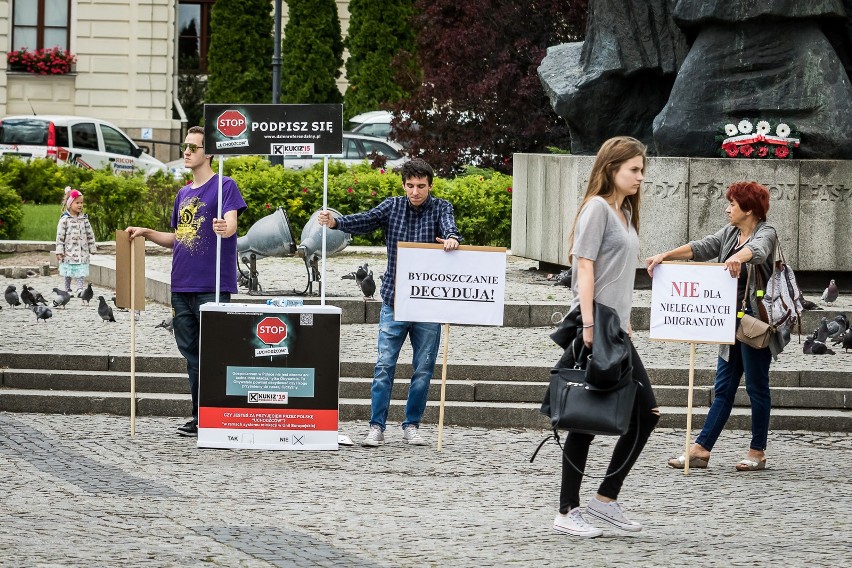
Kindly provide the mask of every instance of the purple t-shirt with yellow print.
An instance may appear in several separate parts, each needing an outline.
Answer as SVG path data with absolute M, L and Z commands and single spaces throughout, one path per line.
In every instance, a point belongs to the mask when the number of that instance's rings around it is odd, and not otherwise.
M 212 228 L 212 221 L 217 216 L 218 173 L 200 187 L 188 185 L 179 190 L 176 197 L 171 221 L 176 237 L 173 253 L 171 276 L 171 290 L 175 292 L 215 292 L 216 236 Z M 222 239 L 220 273 L 220 292 L 237 293 L 237 234 L 230 237 Z M 222 177 L 222 194 L 223 198 L 222 215 L 235 209 L 240 215 L 247 206 L 234 181 L 228 177 Z

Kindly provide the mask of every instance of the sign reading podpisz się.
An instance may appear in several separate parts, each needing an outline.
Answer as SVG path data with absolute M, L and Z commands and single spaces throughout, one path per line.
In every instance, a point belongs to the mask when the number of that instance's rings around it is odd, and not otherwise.
M 210 153 L 248 155 L 341 155 L 343 150 L 342 121 L 342 105 L 326 104 L 302 105 L 212 105 L 205 105 L 205 146 Z

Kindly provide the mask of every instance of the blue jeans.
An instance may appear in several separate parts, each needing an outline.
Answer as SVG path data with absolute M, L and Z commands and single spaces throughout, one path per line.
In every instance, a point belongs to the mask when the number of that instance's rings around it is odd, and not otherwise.
M 378 339 L 378 356 L 372 385 L 371 412 L 370 426 L 376 425 L 385 430 L 395 372 L 399 353 L 407 335 L 409 336 L 413 350 L 413 372 L 405 412 L 404 428 L 410 424 L 418 426 L 426 406 L 429 388 L 434 369 L 441 333 L 440 323 L 429 323 L 394 321 L 393 308 L 383 303 L 380 315 Z
M 192 397 L 193 419 L 197 424 L 198 419 L 199 367 L 200 306 L 205 303 L 216 301 L 215 292 L 194 293 L 180 292 L 172 292 L 171 299 L 173 314 L 173 327 L 174 335 L 179 351 L 186 360 L 189 388 Z M 220 291 L 220 302 L 226 303 L 230 301 L 230 293 Z
M 735 396 L 744 372 L 746 379 L 746 390 L 750 400 L 752 417 L 752 439 L 749 448 L 759 451 L 764 451 L 767 444 L 771 404 L 769 384 L 769 368 L 771 360 L 770 348 L 755 349 L 737 340 L 730 348 L 729 360 L 718 359 L 714 390 L 714 397 L 703 428 L 695 442 L 708 450 L 712 450 L 731 413 Z

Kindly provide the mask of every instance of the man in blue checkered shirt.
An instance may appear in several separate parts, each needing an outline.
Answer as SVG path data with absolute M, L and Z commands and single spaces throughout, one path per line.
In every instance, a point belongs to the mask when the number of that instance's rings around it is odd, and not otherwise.
M 384 433 L 398 357 L 406 336 L 410 337 L 413 353 L 413 372 L 403 422 L 403 441 L 412 445 L 427 445 L 418 430 L 421 418 L 426 406 L 430 382 L 434 371 L 441 333 L 440 323 L 394 321 L 393 305 L 398 242 L 442 243 L 445 252 L 457 249 L 461 240 L 454 218 L 452 205 L 447 201 L 430 195 L 434 174 L 430 164 L 419 158 L 405 163 L 402 168 L 402 177 L 405 196 L 389 197 L 370 211 L 337 217 L 329 211 L 320 212 L 318 223 L 352 234 L 368 233 L 380 228 L 385 231 L 388 260 L 380 291 L 382 299 L 378 338 L 378 357 L 372 385 L 370 430 L 362 442 L 363 446 L 377 447 L 384 444 Z

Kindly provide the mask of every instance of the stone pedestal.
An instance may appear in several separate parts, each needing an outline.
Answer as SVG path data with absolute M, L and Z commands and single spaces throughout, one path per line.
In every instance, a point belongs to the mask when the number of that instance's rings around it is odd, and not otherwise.
M 640 216 L 640 254 L 635 267 L 644 268 L 644 258 L 716 232 L 727 223 L 725 191 L 735 181 L 758 181 L 770 190 L 769 220 L 777 229 L 785 255 L 794 269 L 810 271 L 852 271 L 852 250 L 846 237 L 852 208 L 852 161 L 673 158 L 649 158 L 643 183 Z M 552 264 L 567 265 L 569 232 L 584 194 L 594 158 L 589 156 L 526 154 L 514 154 L 514 165 L 512 231 L 511 249 L 514 254 Z

